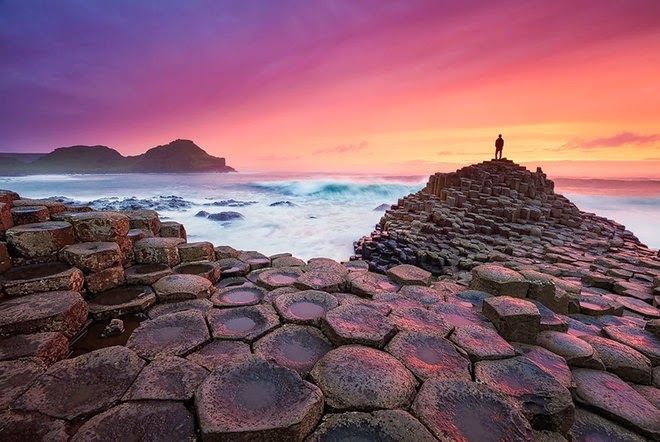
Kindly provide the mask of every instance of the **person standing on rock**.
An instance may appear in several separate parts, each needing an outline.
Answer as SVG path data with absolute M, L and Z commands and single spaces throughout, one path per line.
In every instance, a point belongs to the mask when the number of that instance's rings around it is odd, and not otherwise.
M 504 141 L 501 134 L 499 134 L 498 137 L 495 142 L 495 146 L 496 150 L 495 153 L 495 159 L 501 159 L 502 159 L 502 155 L 504 143 Z M 499 158 L 498 157 L 499 154 Z

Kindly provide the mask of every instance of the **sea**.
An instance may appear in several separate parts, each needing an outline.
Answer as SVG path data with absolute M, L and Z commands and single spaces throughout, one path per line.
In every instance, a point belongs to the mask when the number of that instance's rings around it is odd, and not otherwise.
M 159 211 L 162 219 L 174 220 L 185 224 L 189 241 L 209 241 L 216 245 L 227 245 L 244 250 L 257 250 L 268 255 L 286 252 L 303 259 L 322 256 L 345 261 L 353 254 L 353 241 L 371 232 L 387 207 L 409 193 L 419 191 L 426 184 L 427 176 L 415 176 L 243 173 L 205 173 L 201 174 L 114 174 L 92 175 L 39 175 L 16 177 L 0 177 L 0 188 L 11 189 L 28 198 L 58 197 L 73 202 L 90 203 L 97 209 L 125 209 L 152 208 Z M 611 218 L 624 225 L 650 247 L 660 249 L 660 181 L 557 179 L 556 190 L 571 199 L 580 209 Z M 214 215 L 224 212 L 234 212 L 241 215 L 225 215 L 207 217 L 204 213 Z

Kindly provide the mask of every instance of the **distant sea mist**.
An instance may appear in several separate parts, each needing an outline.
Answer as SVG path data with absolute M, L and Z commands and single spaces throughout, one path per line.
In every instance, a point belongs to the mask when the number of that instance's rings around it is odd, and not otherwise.
M 353 253 L 352 242 L 372 231 L 387 206 L 396 203 L 398 199 L 423 187 L 427 177 L 419 176 L 344 175 L 258 174 L 243 173 L 233 174 L 201 173 L 192 174 L 44 175 L 40 176 L 0 177 L 0 187 L 15 190 L 25 197 L 38 198 L 55 196 L 83 202 L 90 202 L 98 209 L 127 209 L 143 207 L 158 210 L 162 217 L 185 223 L 191 241 L 209 240 L 216 245 L 230 245 L 237 248 L 272 254 L 286 251 L 304 259 L 316 256 L 325 256 L 344 261 Z M 573 200 L 581 209 L 614 219 L 623 224 L 650 247 L 660 248 L 657 222 L 660 218 L 660 181 L 641 181 L 556 179 L 556 190 Z M 231 219 L 218 221 L 206 217 L 220 212 L 233 212 L 241 214 Z

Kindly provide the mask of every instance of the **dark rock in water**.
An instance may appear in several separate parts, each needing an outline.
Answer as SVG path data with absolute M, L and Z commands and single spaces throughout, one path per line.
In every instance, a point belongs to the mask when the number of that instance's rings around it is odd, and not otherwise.
M 270 206 L 273 207 L 297 207 L 297 204 L 294 203 L 289 201 L 276 201 L 278 202 L 271 203 Z
M 245 201 L 230 199 L 228 200 L 222 200 L 204 204 L 206 206 L 230 207 L 243 207 L 259 203 L 256 201 Z
M 112 197 L 93 200 L 88 203 L 91 207 L 97 210 L 109 210 L 130 211 L 146 209 L 161 210 L 184 210 L 192 207 L 192 203 L 176 195 L 160 195 L 145 199 L 140 199 L 135 197 L 123 198 Z
M 110 322 L 104 329 L 101 335 L 102 337 L 106 337 L 120 335 L 124 333 L 125 329 L 124 324 L 122 320 L 117 318 L 113 318 Z
M 208 219 L 216 221 L 224 222 L 228 222 L 240 219 L 244 219 L 244 216 L 238 212 L 230 211 L 226 211 L 222 212 L 216 213 L 208 215 Z
M 209 212 L 202 210 L 195 214 L 196 217 L 207 217 L 211 214 Z
M 392 206 L 384 203 L 374 208 L 373 211 L 382 211 L 387 210 Z

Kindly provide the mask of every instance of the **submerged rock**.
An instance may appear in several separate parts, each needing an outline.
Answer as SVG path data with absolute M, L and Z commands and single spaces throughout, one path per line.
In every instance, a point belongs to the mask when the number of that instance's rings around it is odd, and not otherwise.
M 208 219 L 216 221 L 225 222 L 230 222 L 236 220 L 244 219 L 244 217 L 241 213 L 232 211 L 225 211 L 223 212 L 215 213 L 208 215 Z

